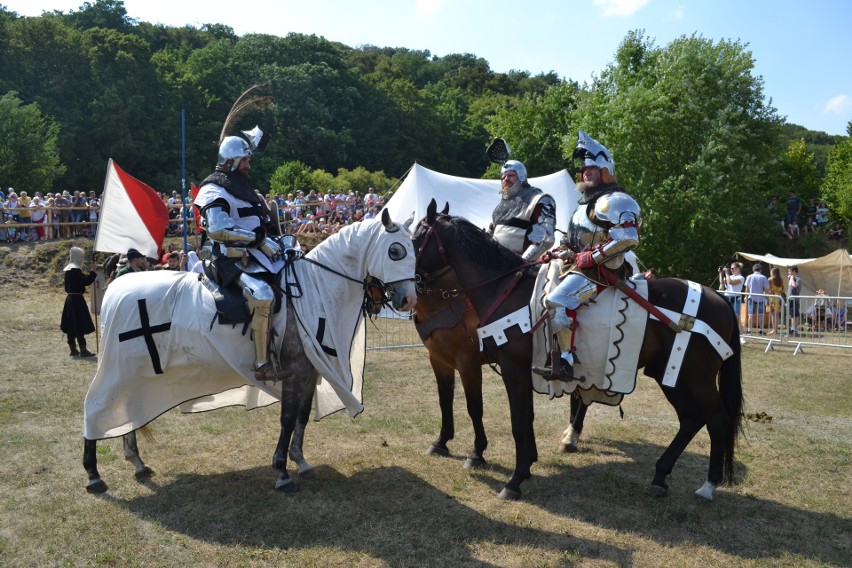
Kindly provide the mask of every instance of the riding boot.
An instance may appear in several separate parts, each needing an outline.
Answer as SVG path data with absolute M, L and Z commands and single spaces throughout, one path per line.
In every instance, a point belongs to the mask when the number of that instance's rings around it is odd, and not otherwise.
M 536 374 L 541 376 L 550 381 L 569 381 L 574 378 L 573 367 L 572 365 L 574 361 L 573 354 L 569 351 L 561 352 L 557 349 L 553 349 L 550 354 L 551 367 L 546 367 L 534 366 L 532 370 Z
M 80 347 L 80 357 L 93 357 L 97 355 L 87 350 L 85 337 L 81 335 L 77 337 L 77 341 Z
M 550 367 L 534 366 L 532 370 L 536 374 L 542 376 L 548 380 L 563 381 L 569 381 L 573 379 L 574 375 L 572 366 L 575 360 L 573 353 L 573 333 L 576 326 L 575 321 L 564 308 L 557 308 L 552 315 L 550 320 L 551 330 L 554 335 L 556 346 L 550 353 Z
M 77 349 L 75 340 L 73 336 L 68 335 L 67 343 L 68 343 L 70 350 L 70 356 L 75 357 L 80 355 L 80 353 Z

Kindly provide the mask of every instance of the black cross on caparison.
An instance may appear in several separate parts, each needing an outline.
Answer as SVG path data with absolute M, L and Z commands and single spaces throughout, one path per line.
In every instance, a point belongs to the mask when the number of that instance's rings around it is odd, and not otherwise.
M 170 328 L 171 322 L 150 326 L 149 317 L 146 304 L 146 299 L 138 299 L 138 305 L 140 317 L 140 328 L 138 329 L 125 332 L 119 334 L 119 342 L 125 341 L 142 336 L 144 336 L 146 345 L 156 374 L 163 374 L 159 355 L 154 341 L 153 334 L 168 331 Z

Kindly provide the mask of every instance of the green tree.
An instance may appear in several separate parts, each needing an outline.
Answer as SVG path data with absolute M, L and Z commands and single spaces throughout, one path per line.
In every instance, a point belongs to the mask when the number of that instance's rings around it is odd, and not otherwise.
M 512 150 L 512 157 L 524 162 L 530 176 L 546 175 L 570 166 L 570 154 L 564 155 L 562 144 L 565 133 L 576 132 L 576 128 L 572 121 L 572 113 L 576 108 L 580 90 L 576 83 L 568 82 L 548 88 L 544 93 L 528 95 L 512 106 L 497 113 L 489 122 L 488 129 L 494 135 L 506 139 Z M 497 167 L 492 165 L 491 172 L 496 178 Z
M 819 196 L 821 177 L 818 172 L 814 157 L 814 153 L 810 152 L 804 140 L 800 139 L 789 142 L 789 146 L 781 158 L 776 173 L 778 180 L 778 187 L 783 190 L 779 198 L 784 199 L 790 190 L 795 190 L 800 198 L 806 203 L 811 199 L 817 199 Z
M 270 179 L 270 192 L 278 194 L 286 194 L 290 193 L 294 194 L 298 191 L 303 191 L 307 194 L 310 190 L 315 189 L 314 180 L 311 175 L 311 168 L 299 161 L 290 161 L 281 165 L 275 170 Z
M 847 125 L 848 137 L 837 143 L 829 153 L 826 168 L 826 176 L 821 188 L 822 195 L 834 216 L 847 225 L 847 232 L 852 221 L 852 120 Z
M 59 127 L 53 119 L 43 115 L 37 104 L 25 104 L 11 91 L 0 97 L 0 179 L 5 186 L 11 185 L 20 190 L 27 190 L 30 194 L 50 188 L 55 180 L 63 175 L 65 167 L 60 160 L 58 150 Z
M 572 122 L 606 145 L 614 154 L 618 179 L 637 199 L 643 211 L 642 243 L 637 253 L 646 265 L 656 266 L 665 273 L 709 281 L 719 263 L 738 250 L 766 250 L 775 242 L 776 230 L 764 206 L 768 180 L 780 120 L 773 108 L 764 101 L 762 78 L 753 75 L 754 63 L 751 53 L 741 43 L 723 40 L 716 43 L 698 36 L 682 37 L 659 49 L 640 32 L 630 32 L 619 48 L 612 62 L 579 101 Z M 566 133 L 562 154 L 569 156 L 576 141 L 576 131 Z

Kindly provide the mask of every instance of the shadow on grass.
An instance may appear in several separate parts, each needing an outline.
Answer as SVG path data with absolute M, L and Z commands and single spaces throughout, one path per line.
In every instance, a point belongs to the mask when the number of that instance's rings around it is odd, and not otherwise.
M 686 543 L 707 547 L 739 558 L 765 561 L 799 556 L 829 565 L 848 566 L 852 553 L 852 519 L 834 514 L 814 512 L 738 492 L 736 487 L 720 486 L 712 503 L 696 498 L 693 493 L 706 479 L 709 456 L 699 453 L 684 452 L 669 479 L 670 491 L 664 498 L 650 496 L 646 492 L 653 475 L 655 462 L 665 448 L 656 444 L 608 441 L 602 451 L 619 454 L 619 461 L 575 467 L 571 465 L 573 453 L 554 458 L 544 455 L 548 470 L 556 470 L 555 475 L 537 475 L 533 465 L 533 477 L 523 485 L 527 502 L 557 515 L 563 515 L 609 529 L 635 533 L 669 546 L 680 546 Z M 511 472 L 507 470 L 482 474 L 485 481 L 499 488 Z M 737 479 L 743 479 L 746 466 L 737 462 Z M 837 487 L 838 496 L 844 496 L 842 489 Z
M 287 497 L 270 489 L 270 468 L 259 468 L 214 475 L 184 474 L 165 485 L 159 485 L 155 477 L 145 484 L 152 490 L 150 494 L 125 501 L 106 496 L 144 520 L 154 522 L 169 530 L 197 539 L 224 545 L 238 545 L 292 550 L 314 548 L 321 554 L 324 548 L 364 554 L 384 561 L 389 565 L 419 565 L 425 562 L 439 566 L 494 566 L 493 562 L 475 558 L 475 551 L 490 547 L 516 547 L 531 557 L 549 553 L 564 558 L 569 564 L 579 558 L 599 558 L 625 567 L 633 564 L 632 551 L 604 543 L 507 523 L 484 516 L 406 470 L 398 467 L 387 467 L 361 471 L 348 478 L 332 468 L 319 466 L 316 478 L 299 480 L 303 492 Z

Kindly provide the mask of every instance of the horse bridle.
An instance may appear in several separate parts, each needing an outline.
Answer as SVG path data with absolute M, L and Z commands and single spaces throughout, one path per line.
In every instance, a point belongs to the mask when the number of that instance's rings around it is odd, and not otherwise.
M 498 281 L 510 275 L 514 275 L 513 279 L 487 310 L 480 319 L 480 326 L 485 325 L 497 309 L 509 296 L 520 281 L 526 268 L 539 264 L 539 262 L 525 263 L 493 278 L 470 287 L 450 290 L 434 289 L 425 288 L 427 284 L 438 279 L 452 269 L 450 265 L 439 233 L 435 230 L 435 226 L 441 218 L 450 216 L 438 213 L 430 224 L 426 219 L 420 220 L 420 226 L 426 228 L 424 239 L 416 254 L 416 266 L 418 265 L 429 241 L 430 237 L 434 235 L 443 266 L 433 274 L 422 272 L 420 268 L 416 268 L 418 292 L 422 289 L 425 293 L 434 292 L 440 292 L 443 298 L 450 298 L 476 290 Z

